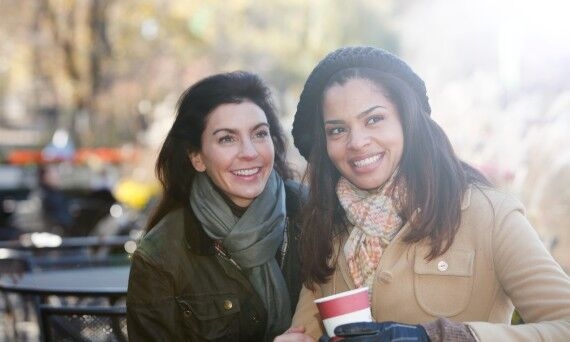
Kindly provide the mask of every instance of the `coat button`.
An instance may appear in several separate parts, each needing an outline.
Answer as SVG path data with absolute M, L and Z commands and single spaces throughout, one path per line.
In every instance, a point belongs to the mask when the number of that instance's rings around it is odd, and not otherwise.
M 444 272 L 448 269 L 448 263 L 442 260 L 443 261 L 439 261 L 439 263 L 437 265 L 439 271 Z
M 189 305 L 185 302 L 181 302 L 181 307 L 182 305 L 184 315 L 187 316 L 191 316 L 192 313 Z
M 388 271 L 381 271 L 377 276 L 377 280 L 383 283 L 387 284 L 391 282 L 393 278 L 392 273 Z
M 233 305 L 233 303 L 229 300 L 225 300 L 223 304 L 225 310 L 229 310 L 232 309 Z

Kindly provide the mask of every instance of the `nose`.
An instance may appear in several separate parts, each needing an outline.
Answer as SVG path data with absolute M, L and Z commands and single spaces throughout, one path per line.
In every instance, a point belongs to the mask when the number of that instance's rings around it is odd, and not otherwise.
M 257 157 L 258 156 L 258 152 L 255 145 L 254 144 L 251 140 L 252 139 L 244 139 L 241 145 L 240 157 L 242 158 L 249 159 L 253 159 Z
M 368 134 L 359 130 L 355 130 L 353 129 L 350 133 L 348 141 L 348 148 L 352 149 L 353 150 L 357 150 L 361 149 L 369 144 L 370 140 L 370 138 Z

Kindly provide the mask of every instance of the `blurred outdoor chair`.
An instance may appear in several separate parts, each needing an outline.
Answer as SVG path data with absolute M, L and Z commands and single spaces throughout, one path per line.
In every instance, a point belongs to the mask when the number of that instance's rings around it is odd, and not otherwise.
M 30 306 L 33 302 L 33 298 L 29 295 L 25 295 L 21 296 L 3 291 L 1 292 L 4 337 L 8 338 L 9 336 L 18 337 L 18 330 L 16 326 L 17 321 L 16 312 L 16 308 L 22 308 L 23 316 L 23 320 L 27 321 L 30 317 Z M 33 260 L 29 251 L 24 251 L 0 248 L 0 276 L 8 277 L 13 279 L 17 279 L 27 272 L 31 271 L 33 267 Z
M 29 297 L 29 301 L 20 300 L 21 305 L 18 306 L 10 327 L 6 321 L 5 325 L 12 331 L 5 330 L 6 341 L 20 341 L 19 336 L 32 334 L 34 333 L 23 329 L 31 326 L 36 329 L 32 340 L 36 340 L 38 333 L 41 337 L 43 333 L 41 328 L 43 319 L 41 310 L 42 306 L 50 306 L 72 308 L 125 307 L 128 282 L 129 265 L 116 266 L 90 267 L 66 269 L 48 270 L 37 272 L 25 272 L 15 280 L 11 277 L 0 277 L 0 290 L 4 293 L 24 299 Z M 22 315 L 22 308 L 29 310 L 33 315 Z M 100 341 L 94 337 L 85 340 L 94 341 Z M 81 340 L 83 339 L 66 339 L 71 341 Z M 57 341 L 67 341 L 57 337 Z M 117 338 L 108 341 L 121 340 Z
M 29 274 L 47 272 L 56 270 L 79 269 L 100 266 L 109 266 L 118 264 L 117 259 L 110 259 L 105 255 L 98 256 L 75 250 L 63 250 L 63 254 L 50 250 L 51 254 L 45 255 L 36 255 L 30 250 L 17 250 L 0 248 L 0 277 L 16 282 Z M 0 340 L 26 340 L 24 331 L 22 327 L 34 322 L 39 325 L 37 315 L 39 303 L 46 302 L 70 305 L 78 304 L 95 305 L 109 305 L 110 299 L 94 293 L 92 298 L 73 296 L 52 296 L 47 294 L 39 296 L 29 293 L 20 293 L 0 290 L 1 310 L 4 337 L 0 336 Z
M 62 306 L 40 305 L 41 327 L 41 334 L 43 341 L 47 342 L 56 341 L 79 341 L 102 342 L 128 341 L 126 317 L 126 306 Z
M 110 306 L 118 303 L 126 293 L 126 288 L 110 289 L 100 292 L 98 287 L 102 277 L 111 277 L 116 267 L 124 269 L 130 264 L 129 254 L 125 249 L 124 244 L 132 241 L 127 237 L 118 237 L 108 236 L 103 238 L 99 237 L 62 238 L 58 243 L 43 245 L 18 240 L 0 242 L 0 270 L 1 290 L 0 304 L 4 334 L 7 341 L 20 340 L 20 335 L 29 333 L 23 328 L 30 325 L 39 325 L 39 304 L 102 306 Z M 81 281 L 88 289 L 81 293 L 81 287 L 68 290 L 63 289 L 56 291 L 50 290 Z M 122 270 L 119 279 L 127 278 Z M 93 277 L 93 272 L 99 274 Z M 102 269 L 111 270 L 101 272 Z M 17 289 L 18 285 L 24 289 Z
M 8 274 L 16 276 L 18 274 L 31 271 L 33 264 L 33 259 L 31 253 L 27 251 L 25 251 L 7 248 L 0 248 L 0 275 Z

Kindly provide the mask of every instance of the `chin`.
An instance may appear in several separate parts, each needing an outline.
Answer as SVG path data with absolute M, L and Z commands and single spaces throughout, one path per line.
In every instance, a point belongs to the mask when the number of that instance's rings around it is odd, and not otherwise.
M 258 197 L 261 193 L 263 189 L 256 189 L 256 191 L 251 191 L 251 189 L 248 190 L 250 191 L 246 191 L 239 193 L 235 194 L 241 198 L 252 200 L 253 200 Z
M 386 178 L 381 178 L 383 179 L 374 179 L 359 180 L 357 179 L 353 181 L 351 180 L 350 179 L 351 183 L 352 183 L 360 189 L 365 190 L 373 190 L 378 188 L 385 184 L 387 180 Z

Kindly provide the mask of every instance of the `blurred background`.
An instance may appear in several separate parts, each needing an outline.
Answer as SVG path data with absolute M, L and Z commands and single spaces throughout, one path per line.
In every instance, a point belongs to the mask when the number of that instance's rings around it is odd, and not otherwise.
M 10 239 L 30 231 L 72 236 L 121 233 L 144 224 L 144 218 L 159 192 L 152 171 L 157 151 L 173 119 L 177 98 L 185 88 L 202 77 L 218 72 L 245 69 L 258 73 L 273 87 L 276 103 L 288 133 L 303 83 L 313 66 L 329 51 L 344 45 L 366 44 L 384 48 L 403 56 L 426 82 L 435 120 L 445 129 L 460 156 L 487 174 L 498 185 L 517 195 L 527 207 L 529 218 L 557 260 L 568 271 L 570 267 L 570 47 L 570 3 L 566 0 L 474 0 L 356 0 L 349 2 L 334 0 L 274 0 L 268 1 L 238 0 L 0 0 L 0 161 L 1 239 Z M 301 172 L 305 166 L 293 147 L 290 159 Z

